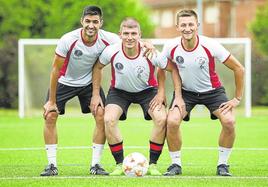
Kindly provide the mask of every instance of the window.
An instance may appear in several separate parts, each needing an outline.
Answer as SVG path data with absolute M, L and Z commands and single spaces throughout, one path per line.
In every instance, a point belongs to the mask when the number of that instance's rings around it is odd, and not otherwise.
M 211 7 L 207 7 L 205 10 L 205 22 L 209 24 L 216 24 L 218 22 L 219 18 L 219 9 L 215 6 L 209 6 Z
M 174 16 L 171 10 L 166 10 L 162 12 L 161 19 L 161 27 L 168 28 L 168 27 L 172 27 L 174 23 L 173 18 Z

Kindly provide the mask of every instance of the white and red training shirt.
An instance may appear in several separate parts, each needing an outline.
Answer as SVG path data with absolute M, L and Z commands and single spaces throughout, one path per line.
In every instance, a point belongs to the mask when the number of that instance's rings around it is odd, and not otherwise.
M 187 51 L 184 47 L 182 43 L 182 38 L 180 37 L 175 38 L 169 41 L 165 44 L 163 49 L 162 54 L 168 58 L 173 60 L 176 64 L 180 74 L 182 81 L 182 88 L 185 90 L 195 92 L 205 92 L 216 89 L 222 85 L 215 70 L 215 59 L 222 63 L 224 63 L 230 56 L 230 52 L 226 50 L 223 46 L 214 39 L 203 36 L 197 36 L 197 44 L 193 50 Z
M 86 86 L 92 83 L 92 72 L 93 66 L 104 49 L 109 45 L 121 41 L 118 35 L 103 30 L 99 30 L 95 43 L 91 46 L 87 46 L 84 42 L 82 38 L 82 28 L 80 28 L 63 35 L 59 41 L 55 51 L 56 55 L 60 56 L 65 58 L 65 62 L 60 71 L 60 76 L 58 82 L 59 82 L 65 85 L 76 87 Z
M 111 63 L 111 69 L 112 73 L 111 86 L 112 87 L 133 93 L 139 92 L 151 87 L 155 87 L 158 85 L 154 74 L 155 66 L 156 66 L 162 69 L 166 68 L 168 61 L 167 57 L 166 59 L 163 55 L 161 59 L 160 53 L 158 56 L 154 56 L 150 61 L 148 58 L 143 57 L 143 53 L 139 46 L 139 54 L 134 58 L 129 58 L 124 52 L 122 46 L 122 42 L 109 46 L 104 50 L 99 59 L 101 64 L 106 65 Z

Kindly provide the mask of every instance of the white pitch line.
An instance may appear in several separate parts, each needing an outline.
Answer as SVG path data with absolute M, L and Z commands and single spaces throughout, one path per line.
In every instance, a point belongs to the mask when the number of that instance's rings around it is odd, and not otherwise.
M 0 151 L 32 151 L 41 150 L 45 150 L 45 148 L 43 147 L 26 147 L 22 148 L 0 148 Z M 90 149 L 93 147 L 89 146 L 65 146 L 61 147 L 58 147 L 59 150 L 63 150 L 70 149 L 68 150 L 83 149 Z M 184 147 L 181 149 L 190 150 L 218 150 L 218 147 Z M 233 148 L 233 150 L 244 151 L 268 151 L 268 148 Z M 124 146 L 124 149 L 148 149 L 148 146 Z M 110 149 L 107 147 L 105 147 L 105 149 Z M 167 149 L 167 147 L 163 148 L 166 149 Z
M 139 178 L 140 177 L 135 178 L 124 176 L 63 176 L 43 177 L 34 177 L 36 176 L 30 177 L 23 177 L 17 176 L 19 177 L 0 177 L 0 180 L 41 180 L 39 179 L 48 180 L 55 180 L 74 179 L 120 179 L 145 179 L 151 179 L 155 178 L 160 179 L 179 179 L 179 180 L 183 179 L 187 180 L 192 179 L 200 180 L 209 179 L 214 179 L 233 180 L 239 179 L 242 180 L 251 180 L 253 179 L 258 180 L 262 179 L 264 180 L 268 180 L 268 176 L 234 176 L 230 177 L 212 176 L 172 176 L 174 177 L 168 176 L 146 176 Z

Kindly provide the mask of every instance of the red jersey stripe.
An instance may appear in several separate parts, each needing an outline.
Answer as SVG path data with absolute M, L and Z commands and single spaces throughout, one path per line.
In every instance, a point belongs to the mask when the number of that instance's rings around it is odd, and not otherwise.
M 215 62 L 214 58 L 211 54 L 210 52 L 206 47 L 202 46 L 204 49 L 208 57 L 209 61 L 209 70 L 210 80 L 213 88 L 217 88 L 221 86 L 221 83 L 215 70 Z
M 115 87 L 115 83 L 116 79 L 115 74 L 114 64 L 112 63 L 114 63 L 114 59 L 116 55 L 117 55 L 119 51 L 118 51 L 112 56 L 111 61 L 111 72 L 112 76 L 111 83 L 111 87 Z
M 155 87 L 158 86 L 157 80 L 156 79 L 154 75 L 155 68 L 152 63 L 147 57 L 146 59 L 147 61 L 149 66 L 150 72 L 148 83 L 148 85 Z
M 75 45 L 78 40 L 77 40 L 73 42 L 71 46 L 69 51 L 68 52 L 63 65 L 60 71 L 60 73 L 59 77 L 62 76 L 64 76 L 66 72 L 70 57 L 72 51 Z

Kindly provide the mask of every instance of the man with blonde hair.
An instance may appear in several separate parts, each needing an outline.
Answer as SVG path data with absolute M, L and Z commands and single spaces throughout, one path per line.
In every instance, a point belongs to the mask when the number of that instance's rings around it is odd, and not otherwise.
M 101 69 L 106 65 L 111 63 L 111 68 L 112 76 L 111 85 L 105 105 L 105 113 L 104 117 L 105 125 L 105 133 L 113 156 L 117 165 L 114 171 L 109 175 L 119 175 L 123 174 L 122 167 L 122 163 L 124 158 L 123 149 L 123 140 L 118 125 L 118 120 L 126 120 L 128 108 L 132 102 L 133 103 L 139 104 L 142 108 L 146 120 L 153 120 L 154 125 L 151 134 L 149 143 L 150 145 L 149 168 L 148 173 L 151 175 L 161 175 L 161 173 L 157 170 L 156 165 L 162 150 L 165 138 L 166 128 L 166 115 L 165 107 L 158 107 L 158 109 L 150 110 L 150 102 L 156 97 L 161 97 L 163 90 L 158 90 L 157 87 L 158 84 L 154 75 L 155 68 L 158 67 L 170 71 L 173 79 L 175 94 L 175 100 L 174 105 L 178 103 L 183 103 L 181 95 L 181 81 L 175 65 L 159 54 L 150 60 L 142 55 L 140 42 L 141 36 L 140 24 L 133 18 L 126 18 L 121 23 L 119 35 L 122 40 L 122 42 L 109 46 L 104 50 L 94 68 L 93 73 L 93 96 L 91 104 L 93 109 L 100 105 L 103 106 L 102 100 L 99 95 L 99 91 L 101 79 Z

